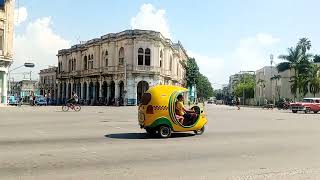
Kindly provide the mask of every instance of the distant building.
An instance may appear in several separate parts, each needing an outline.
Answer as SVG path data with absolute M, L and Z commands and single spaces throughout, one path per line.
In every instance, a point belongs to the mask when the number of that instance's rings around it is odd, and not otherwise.
M 267 99 L 269 102 L 272 101 L 278 97 L 276 90 L 277 89 L 279 88 L 279 84 L 276 78 L 275 78 L 277 75 L 277 68 L 273 66 L 266 66 L 256 71 L 256 76 L 255 80 L 256 82 L 255 95 L 255 99 L 256 101 L 259 105 L 264 104 L 265 101 L 263 100 Z
M 20 97 L 26 101 L 27 101 L 30 95 L 39 95 L 38 82 L 39 81 L 29 80 L 21 80 L 23 81 L 15 82 L 11 82 L 11 89 L 12 95 Z
M 58 99 L 62 102 L 71 97 L 72 92 L 76 92 L 81 99 L 86 100 L 89 104 L 93 104 L 98 101 L 110 104 L 116 104 L 115 102 L 122 104 L 135 105 L 139 103 L 144 92 L 151 86 L 159 84 L 168 84 L 181 86 L 185 86 L 185 70 L 182 63 L 188 59 L 188 55 L 180 42 L 176 43 L 172 43 L 170 39 L 164 38 L 160 32 L 145 30 L 127 30 L 119 33 L 111 33 L 84 43 L 72 46 L 70 49 L 59 50 L 58 55 L 58 71 L 57 75 L 58 83 Z
M 7 75 L 8 71 L 8 67 L 11 65 L 13 58 L 13 31 L 14 25 L 13 27 L 14 17 L 14 0 L 2 0 L 0 4 L 0 104 L 7 104 L 8 79 Z
M 39 82 L 39 87 L 40 95 L 43 95 L 43 97 L 46 93 L 52 99 L 57 99 L 57 82 L 56 78 L 58 69 L 58 67 L 49 67 L 49 68 L 41 70 L 40 69 L 39 77 L 40 75 Z

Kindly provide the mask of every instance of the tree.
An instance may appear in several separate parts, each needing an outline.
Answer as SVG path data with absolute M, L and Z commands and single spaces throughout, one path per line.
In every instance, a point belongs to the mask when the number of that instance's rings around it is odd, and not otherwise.
M 313 62 L 316 63 L 320 63 L 320 55 L 315 55 L 313 58 Z
M 297 46 L 301 49 L 304 54 L 308 51 L 306 50 L 310 50 L 311 48 L 311 41 L 307 38 L 301 38 L 298 43 Z
M 190 87 L 196 84 L 199 76 L 199 68 L 197 64 L 195 59 L 193 58 L 191 58 L 187 60 L 186 64 L 183 64 L 184 68 L 185 66 L 186 72 L 186 78 L 187 86 Z
M 284 70 L 292 69 L 296 70 L 296 69 L 298 65 L 303 59 L 303 54 L 301 48 L 298 46 L 294 47 L 288 48 L 288 55 L 280 55 L 279 58 L 285 60 L 285 62 L 279 63 L 277 66 L 278 71 L 281 72 L 286 71 Z
M 280 100 L 280 88 L 278 86 L 278 82 L 281 77 L 281 75 L 273 75 L 275 76 L 271 77 L 271 80 L 275 80 L 276 83 L 275 86 L 278 97 L 278 100 Z
M 210 82 L 207 77 L 203 75 L 200 73 L 197 80 L 197 96 L 202 99 L 207 99 L 211 97 L 213 97 L 214 93 L 214 91 Z
M 238 83 L 237 82 L 234 88 L 235 95 L 238 97 L 243 97 L 243 94 L 244 92 L 245 98 L 253 98 L 254 96 L 255 79 L 253 75 L 249 74 L 243 74 L 243 75 Z
M 191 58 L 187 60 L 187 61 L 183 66 L 185 67 L 186 71 L 186 78 L 187 86 L 190 87 L 196 85 L 197 93 L 197 97 L 201 98 L 206 99 L 210 97 L 213 97 L 214 93 L 214 91 L 210 82 L 207 77 L 203 75 L 199 72 L 199 68 L 195 59 L 193 58 Z
M 320 67 L 316 65 L 312 65 L 309 72 L 309 78 L 308 76 L 309 80 L 308 78 L 309 84 L 309 86 L 310 94 L 311 92 L 314 96 L 314 98 L 316 94 L 320 92 L 320 80 L 319 75 Z

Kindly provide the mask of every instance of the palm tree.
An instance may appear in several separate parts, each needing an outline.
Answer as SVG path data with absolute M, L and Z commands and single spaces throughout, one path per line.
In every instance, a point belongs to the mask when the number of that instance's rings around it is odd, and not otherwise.
M 301 38 L 298 43 L 298 47 L 301 48 L 303 53 L 305 54 L 307 50 L 310 50 L 311 48 L 311 41 L 307 38 Z
M 311 92 L 314 96 L 314 98 L 316 94 L 320 92 L 320 79 L 319 75 L 320 67 L 316 65 L 312 65 L 310 68 L 309 75 L 308 80 L 309 78 L 309 84 L 310 94 Z
M 282 62 L 277 65 L 277 68 L 279 72 L 281 72 L 285 71 L 289 69 L 296 69 L 299 63 L 303 61 L 304 57 L 303 58 L 303 53 L 300 47 L 298 46 L 294 47 L 288 48 L 288 55 L 280 55 L 279 58 L 285 60 L 285 62 Z
M 309 81 L 307 76 L 300 74 L 296 76 L 292 76 L 290 81 L 291 85 L 291 92 L 294 96 L 296 98 L 298 93 L 300 98 L 303 98 L 308 92 L 308 87 Z

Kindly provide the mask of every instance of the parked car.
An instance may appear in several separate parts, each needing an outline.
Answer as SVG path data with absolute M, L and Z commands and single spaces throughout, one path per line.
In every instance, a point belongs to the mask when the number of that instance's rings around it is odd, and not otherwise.
M 320 98 L 304 98 L 302 102 L 300 102 L 290 103 L 290 107 L 293 113 L 297 113 L 298 111 L 302 111 L 306 113 L 312 112 L 317 113 L 320 111 Z
M 18 106 L 19 104 L 19 99 L 14 96 L 9 96 L 8 99 L 8 103 L 9 105 Z
M 209 104 L 213 104 L 214 102 L 214 100 L 210 100 L 212 99 L 208 100 L 207 104 L 208 103 Z
M 44 106 L 42 105 L 47 106 L 47 102 L 45 98 L 42 96 L 36 96 L 35 103 L 35 105 L 40 106 Z

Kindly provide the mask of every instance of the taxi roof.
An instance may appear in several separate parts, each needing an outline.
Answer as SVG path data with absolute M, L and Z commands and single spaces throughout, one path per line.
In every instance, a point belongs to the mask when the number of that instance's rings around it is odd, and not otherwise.
M 183 87 L 171 85 L 157 85 L 155 86 L 154 86 L 148 89 L 150 90 L 146 91 L 150 93 L 160 91 L 164 93 L 165 92 L 170 93 L 170 94 L 175 91 L 181 91 L 185 92 L 189 90 Z

